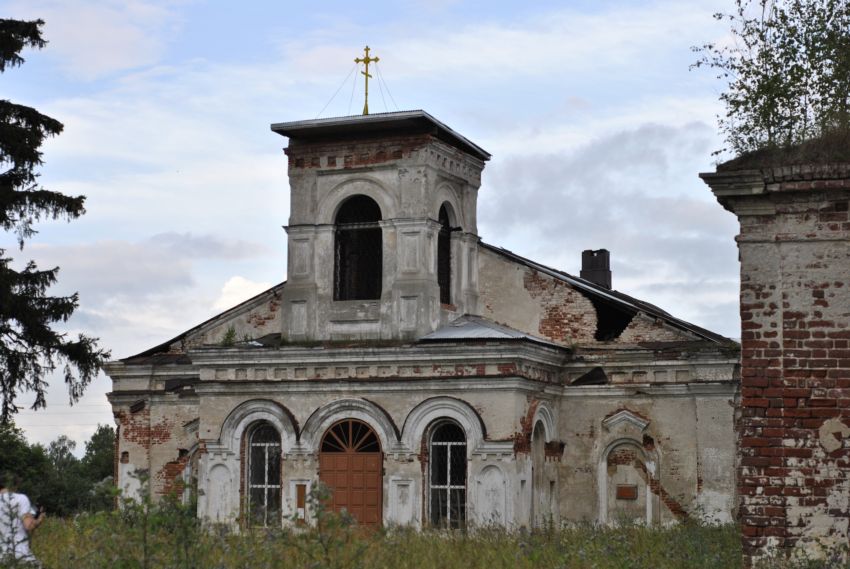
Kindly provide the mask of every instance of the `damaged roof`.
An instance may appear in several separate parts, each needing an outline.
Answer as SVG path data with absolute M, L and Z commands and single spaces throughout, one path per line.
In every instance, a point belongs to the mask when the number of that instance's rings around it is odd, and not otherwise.
M 673 316 L 657 306 L 617 291 L 605 288 L 587 280 L 535 262 L 502 248 L 479 241 L 481 248 L 567 283 L 587 296 L 625 311 L 638 312 L 662 320 L 670 326 L 690 333 L 710 344 L 729 346 L 738 346 L 736 341 Z M 119 360 L 125 364 L 148 365 L 176 364 L 191 363 L 183 351 L 175 352 L 170 348 L 190 336 L 244 311 L 250 310 L 271 294 L 278 294 L 285 285 L 284 281 L 240 304 L 203 322 L 168 340 L 140 353 Z M 507 340 L 525 340 L 552 346 L 564 347 L 553 342 L 509 327 L 480 316 L 466 314 L 451 323 L 423 337 L 420 341 Z M 265 337 L 254 341 L 265 347 L 276 346 L 275 338 Z
M 592 282 L 556 269 L 540 264 L 516 254 L 506 249 L 487 244 L 481 241 L 480 246 L 487 250 L 510 259 L 542 273 L 546 274 L 569 284 L 584 294 L 625 309 L 643 313 L 662 320 L 675 328 L 689 332 L 703 339 L 719 344 L 737 344 L 734 340 L 673 316 L 657 306 L 617 291 L 603 287 Z

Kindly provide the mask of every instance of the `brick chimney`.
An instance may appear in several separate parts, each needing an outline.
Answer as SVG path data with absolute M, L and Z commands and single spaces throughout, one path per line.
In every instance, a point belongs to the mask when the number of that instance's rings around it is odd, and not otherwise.
M 586 250 L 582 252 L 582 265 L 580 277 L 605 288 L 611 289 L 612 279 L 610 268 L 610 254 L 608 250 L 603 249 L 597 250 Z

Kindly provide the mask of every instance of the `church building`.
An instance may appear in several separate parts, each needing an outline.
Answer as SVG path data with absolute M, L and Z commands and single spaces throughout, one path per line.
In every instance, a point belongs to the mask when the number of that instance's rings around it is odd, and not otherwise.
M 199 517 L 215 524 L 280 526 L 295 518 L 311 519 L 311 492 L 320 483 L 329 491 L 328 505 L 366 525 L 461 528 L 493 525 L 515 528 L 583 521 L 609 523 L 626 520 L 659 525 L 697 515 L 730 522 L 735 498 L 735 405 L 739 384 L 739 344 L 613 289 L 608 250 L 583 251 L 581 275 L 576 277 L 479 240 L 476 207 L 488 152 L 422 110 L 272 124 L 271 129 L 287 139 L 290 200 L 286 281 L 155 347 L 107 366 L 114 388 L 109 395 L 117 426 L 116 484 L 128 495 L 195 492 Z

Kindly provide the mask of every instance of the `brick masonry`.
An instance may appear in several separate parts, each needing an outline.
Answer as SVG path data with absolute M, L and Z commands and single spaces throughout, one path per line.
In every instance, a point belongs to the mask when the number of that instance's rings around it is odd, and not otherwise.
M 773 549 L 802 548 L 817 555 L 817 544 L 847 544 L 850 518 L 850 304 L 850 165 L 812 165 L 789 168 L 701 174 L 724 207 L 737 215 L 740 222 L 739 246 L 741 267 L 742 379 L 738 483 L 743 545 L 747 563 Z

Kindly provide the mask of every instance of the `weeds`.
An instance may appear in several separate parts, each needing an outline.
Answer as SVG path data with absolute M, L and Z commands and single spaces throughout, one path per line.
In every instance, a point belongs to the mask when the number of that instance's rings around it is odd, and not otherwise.
M 588 524 L 530 532 L 483 529 L 464 531 L 416 531 L 404 528 L 369 530 L 357 527 L 349 516 L 339 515 L 324 509 L 321 494 L 314 495 L 310 503 L 316 526 L 307 527 L 294 524 L 284 528 L 248 528 L 237 532 L 222 526 L 202 526 L 194 517 L 194 507 L 169 498 L 157 502 L 125 503 L 122 510 L 81 515 L 67 519 L 49 519 L 35 535 L 33 550 L 46 569 L 74 568 L 83 569 L 115 568 L 120 569 L 270 569 L 274 568 L 311 569 L 502 569 L 560 568 L 565 569 L 624 569 L 739 568 L 741 564 L 739 529 L 733 525 L 711 525 L 689 522 L 666 528 L 649 528 L 638 524 L 608 528 Z M 768 559 L 758 566 L 762 569 L 818 569 L 848 567 L 840 551 L 833 551 L 822 562 L 809 559 Z

